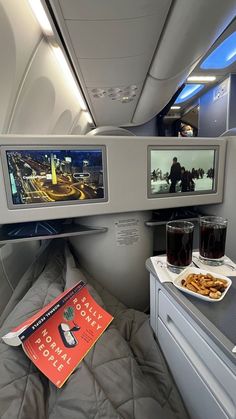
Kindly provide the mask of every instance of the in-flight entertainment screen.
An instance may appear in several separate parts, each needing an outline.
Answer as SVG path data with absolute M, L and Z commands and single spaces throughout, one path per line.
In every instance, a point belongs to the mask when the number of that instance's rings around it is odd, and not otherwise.
M 152 147 L 150 145 L 148 156 L 148 197 L 153 198 L 170 196 L 198 194 L 215 193 L 217 173 L 218 147 L 206 147 L 202 146 L 198 149 L 196 146 L 188 147 L 181 146 L 177 148 L 160 146 Z
M 5 149 L 5 168 L 7 172 L 6 181 L 9 208 L 16 208 L 29 206 L 34 207 L 63 204 L 68 203 L 72 204 L 107 201 L 107 195 L 106 171 L 105 146 L 94 147 L 90 146 L 79 146 L 81 147 L 62 148 L 43 148 L 35 147 L 10 149 L 10 147 Z

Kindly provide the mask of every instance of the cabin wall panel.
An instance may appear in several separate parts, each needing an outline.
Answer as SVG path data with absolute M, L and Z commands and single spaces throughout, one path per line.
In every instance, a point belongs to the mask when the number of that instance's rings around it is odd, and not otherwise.
M 148 273 L 145 267 L 145 261 L 153 253 L 153 230 L 145 226 L 145 222 L 151 218 L 151 211 L 133 212 L 126 214 L 111 214 L 89 218 L 78 219 L 78 223 L 98 227 L 105 227 L 109 230 L 103 234 L 87 236 L 78 236 L 70 239 L 70 240 L 76 251 L 78 258 L 78 263 L 97 281 L 125 304 L 131 307 L 143 310 L 149 305 L 149 286 Z
M 90 130 L 90 126 L 82 113 L 73 88 L 68 80 L 50 46 L 44 38 L 40 27 L 33 14 L 28 1 L 24 0 L 18 2 L 14 0 L 0 0 L 0 50 L 1 54 L 0 81 L 1 96 L 0 105 L 0 133 L 27 134 L 69 134 L 81 118 L 81 132 L 85 133 Z
M 11 128 L 11 133 L 33 134 L 60 133 L 68 133 L 73 122 L 81 110 L 73 90 L 69 85 L 55 56 L 52 49 L 46 41 L 42 40 L 33 59 L 20 93 L 13 118 Z
M 226 131 L 230 127 L 227 127 L 227 121 L 229 114 L 229 105 L 231 94 L 231 84 L 229 77 L 222 82 L 216 86 L 215 86 L 199 98 L 199 118 L 198 135 L 200 136 L 209 137 L 213 135 L 217 137 Z
M 33 16 L 27 1 L 3 0 L 0 3 L 0 49 L 1 55 L 0 78 L 1 99 L 0 102 L 0 133 L 8 132 L 8 125 L 17 95 L 19 89 L 34 51 L 42 35 L 40 28 Z

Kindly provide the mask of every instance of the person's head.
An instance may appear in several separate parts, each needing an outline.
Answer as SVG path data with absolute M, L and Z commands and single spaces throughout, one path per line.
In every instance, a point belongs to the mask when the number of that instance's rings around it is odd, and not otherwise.
M 183 137 L 193 137 L 193 130 L 192 126 L 185 124 L 181 126 L 180 131 L 180 135 Z
M 177 162 L 177 157 L 174 157 L 173 160 L 173 164 L 176 164 Z
M 185 171 L 185 167 L 181 167 L 181 173 L 183 174 Z

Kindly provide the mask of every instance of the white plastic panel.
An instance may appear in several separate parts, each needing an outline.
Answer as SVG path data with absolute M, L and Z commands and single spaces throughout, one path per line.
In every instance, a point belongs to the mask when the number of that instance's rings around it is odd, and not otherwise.
M 1 101 L 0 102 L 0 132 L 7 132 L 12 110 L 23 78 L 27 69 L 28 64 L 42 34 L 39 26 L 33 16 L 31 10 L 27 1 L 22 1 L 18 2 L 14 0 L 0 1 L 0 49 L 1 55 L 0 78 Z
M 80 125 L 79 124 L 78 122 L 73 128 L 71 132 L 71 134 L 75 135 L 79 135 L 82 134 L 82 129 Z
M 72 112 L 69 110 L 65 110 L 58 118 L 52 130 L 52 134 L 68 134 L 72 124 Z
M 55 107 L 55 99 L 56 93 L 52 81 L 46 77 L 39 77 L 33 81 L 29 86 L 25 85 L 25 89 L 22 91 L 18 106 L 15 112 L 13 122 L 11 128 L 11 133 L 20 133 L 29 134 L 36 133 L 45 134 L 49 132 L 50 122 L 49 115 L 52 115 Z
M 174 376 L 193 419 L 202 419 L 205 413 L 207 417 L 236 419 L 236 398 L 235 391 L 236 379 L 233 373 L 200 335 L 193 326 L 179 311 L 161 290 L 156 298 L 159 298 L 159 315 L 157 328 L 159 341 L 169 364 L 173 372 Z M 197 393 L 199 398 L 194 397 Z M 200 397 L 201 403 L 198 402 Z M 184 377 L 188 377 L 187 381 Z
M 125 214 L 109 215 L 100 216 L 78 220 L 82 224 L 97 227 L 107 227 L 108 231 L 104 234 L 99 235 L 83 236 L 71 238 L 71 242 L 75 247 L 78 253 L 78 258 L 79 264 L 85 268 L 88 273 L 114 295 L 124 303 L 130 307 L 143 310 L 149 305 L 149 288 L 148 273 L 145 267 L 145 262 L 152 252 L 153 246 L 153 230 L 145 226 L 145 222 L 152 216 L 149 212 L 137 212 Z
M 78 58 L 94 58 L 99 59 L 131 56 L 144 54 L 148 52 L 153 53 L 164 22 L 159 20 L 159 15 L 155 14 L 150 16 L 136 19 L 93 21 L 77 21 L 71 20 L 66 22 L 69 33 L 74 49 L 75 53 Z
M 89 1 L 85 0 L 59 0 L 59 2 L 63 15 L 65 19 L 92 20 L 135 18 L 149 15 L 154 13 L 158 10 L 160 14 L 164 12 L 170 3 L 170 1 L 164 0 L 143 0 L 98 0 Z
M 183 83 L 202 57 L 217 38 L 224 30 L 234 17 L 236 10 L 236 5 L 234 0 L 227 0 L 225 3 L 220 0 L 212 0 L 208 1 L 202 0 L 197 1 L 193 0 L 177 0 L 173 4 L 171 11 L 168 17 L 168 21 L 154 56 L 152 64 L 136 110 L 133 119 L 133 123 L 143 123 L 147 121 L 162 110 L 174 94 L 179 86 Z
M 178 388 L 181 394 L 191 419 L 201 419 L 205 418 L 224 419 L 234 419 L 234 417 L 229 417 L 211 393 L 205 383 L 198 374 L 188 357 L 186 355 L 176 343 L 171 334 L 162 322 L 158 319 L 158 340 L 174 378 Z
M 120 104 L 112 104 L 108 101 L 92 102 L 87 94 L 90 88 L 113 87 L 133 85 L 138 85 L 142 86 L 149 68 L 155 50 L 164 26 L 172 1 L 168 0 L 130 0 L 118 2 L 113 0 L 91 1 L 82 0 L 76 1 L 50 0 L 68 50 L 71 56 L 79 78 L 83 87 L 97 125 L 120 125 L 130 123 L 141 89 L 140 89 L 134 102 L 121 107 Z
M 174 92 L 178 89 L 180 83 L 184 82 L 186 75 L 186 72 L 170 80 L 159 80 L 155 79 L 150 76 L 147 77 L 133 117 L 132 122 L 137 124 L 144 123 L 148 121 L 163 109 L 172 97 Z
M 90 88 L 89 92 L 92 105 L 93 105 L 94 115 L 100 126 L 108 124 L 108 120 L 112 121 L 115 126 L 119 126 L 124 125 L 130 121 L 131 121 L 133 114 L 137 104 L 138 98 L 138 94 L 131 102 L 125 103 L 120 102 L 122 101 L 117 100 L 113 100 L 107 96 L 103 98 L 94 98 Z M 139 91 L 141 90 L 141 86 L 138 86 Z
M 68 111 L 70 114 L 70 120 L 72 126 L 72 120 L 77 117 L 80 107 L 78 102 L 61 68 L 56 59 L 51 47 L 42 39 L 28 72 L 17 102 L 12 122 L 10 129 L 11 133 L 38 134 L 43 134 L 55 132 L 55 126 L 58 134 L 57 124 L 59 119 L 59 126 L 62 132 L 68 132 Z M 66 117 L 64 113 L 67 109 Z
M 137 55 L 139 56 L 111 59 L 105 59 L 101 60 L 97 59 L 79 59 L 80 67 L 83 73 L 85 82 L 88 88 L 94 87 L 98 87 L 125 86 L 142 83 L 146 76 L 147 68 L 149 67 L 151 60 L 150 54 Z
M 207 0 L 177 0 L 172 9 L 164 35 L 158 48 L 150 70 L 150 75 L 158 79 L 168 79 L 177 75 L 190 65 L 200 59 L 218 37 L 233 19 L 236 13 L 236 5 L 234 0 Z

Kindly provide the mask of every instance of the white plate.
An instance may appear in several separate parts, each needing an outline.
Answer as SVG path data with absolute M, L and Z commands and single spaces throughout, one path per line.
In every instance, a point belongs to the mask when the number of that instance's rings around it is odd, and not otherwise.
M 211 272 L 210 270 L 204 270 L 199 268 L 189 267 L 182 272 L 173 280 L 173 284 L 181 291 L 200 299 L 210 302 L 218 302 L 222 300 L 226 294 L 232 283 L 231 279 L 225 276 L 220 274 L 216 274 L 215 272 Z M 182 286 L 181 281 L 187 277 L 187 275 L 192 274 L 190 273 L 197 274 L 205 274 L 209 273 L 213 275 L 215 277 L 223 279 L 227 281 L 228 283 L 227 287 L 219 299 L 213 299 L 207 296 L 202 295 L 194 292 Z

